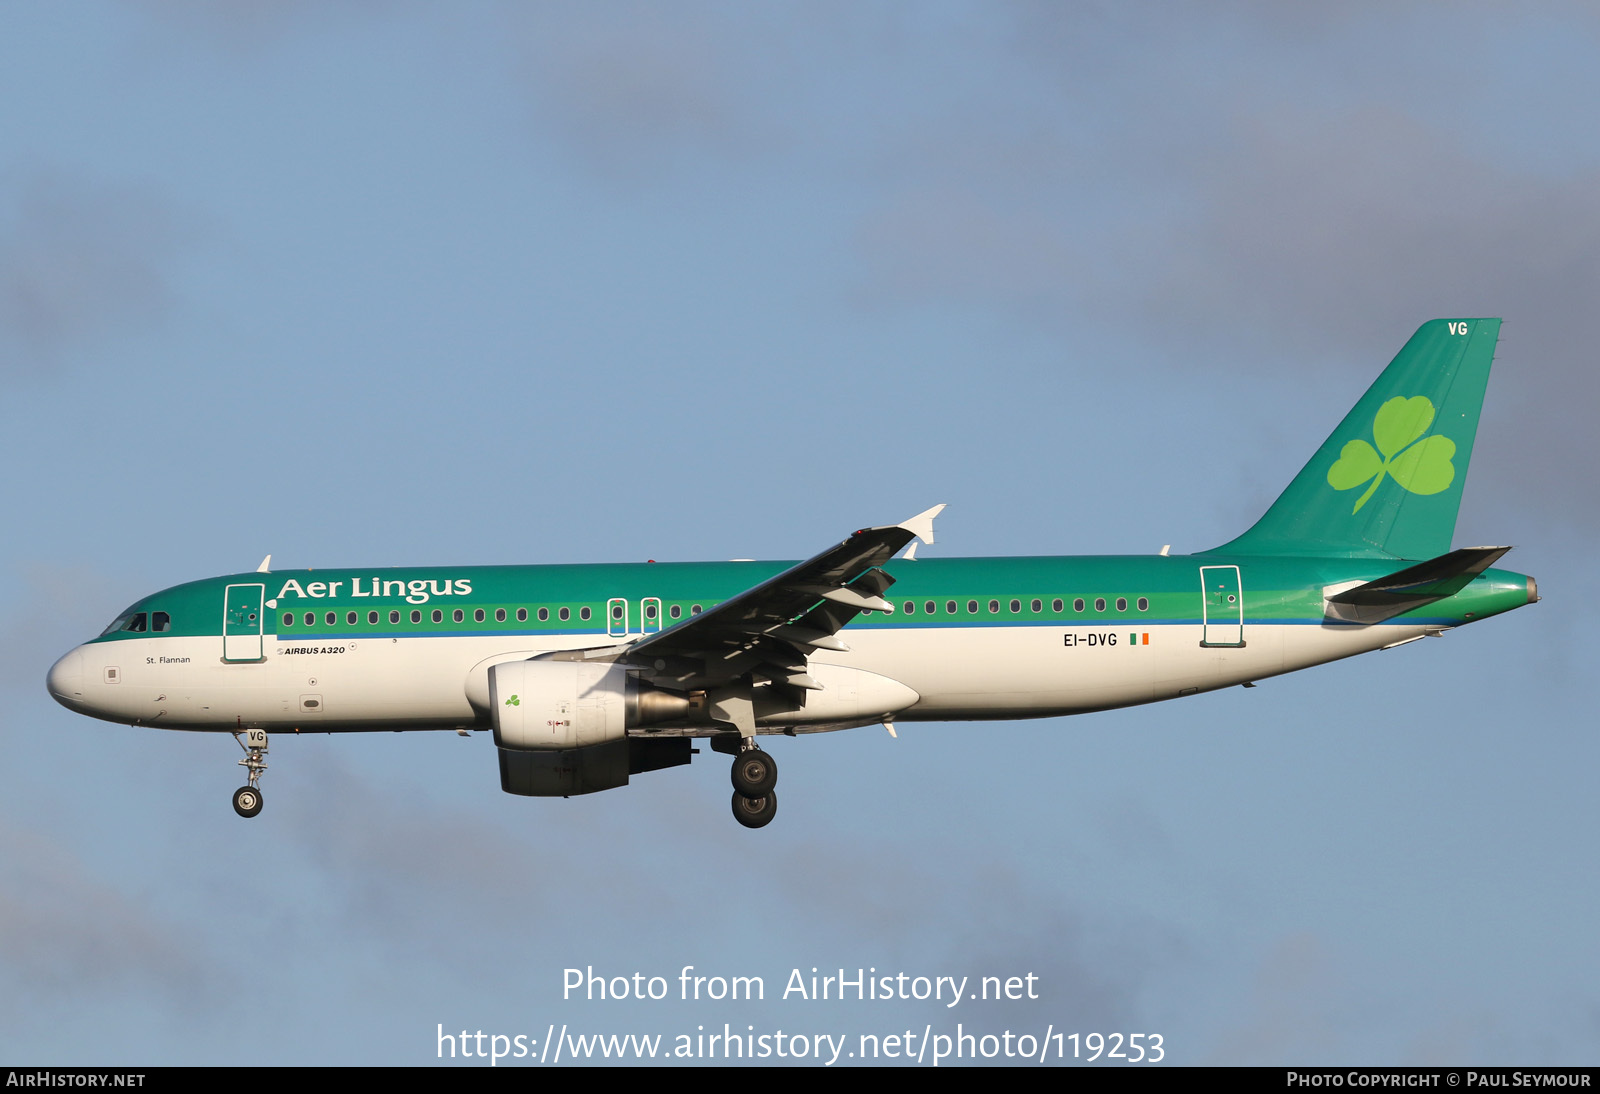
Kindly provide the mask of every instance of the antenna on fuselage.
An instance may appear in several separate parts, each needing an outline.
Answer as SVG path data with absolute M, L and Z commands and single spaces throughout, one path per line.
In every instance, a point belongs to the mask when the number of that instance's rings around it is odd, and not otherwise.
M 272 555 L 268 553 L 257 568 L 255 572 L 262 573 L 268 573 Z

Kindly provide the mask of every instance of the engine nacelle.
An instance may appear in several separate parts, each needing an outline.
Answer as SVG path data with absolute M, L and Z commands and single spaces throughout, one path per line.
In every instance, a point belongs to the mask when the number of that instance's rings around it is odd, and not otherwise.
M 585 748 L 624 738 L 627 730 L 688 715 L 689 698 L 641 683 L 616 664 L 557 660 L 524 660 L 494 664 L 488 671 L 490 709 L 496 745 L 503 749 L 526 751 L 562 751 Z
M 690 738 L 676 736 L 663 738 L 630 738 L 575 750 L 498 750 L 502 787 L 508 793 L 527 796 L 576 796 L 628 785 L 630 775 L 690 764 L 692 751 Z

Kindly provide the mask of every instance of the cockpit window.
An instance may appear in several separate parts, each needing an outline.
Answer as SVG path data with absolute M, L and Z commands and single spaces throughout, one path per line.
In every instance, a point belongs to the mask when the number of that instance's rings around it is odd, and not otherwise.
M 144 633 L 148 631 L 163 632 L 171 630 L 171 620 L 168 612 L 136 612 L 130 609 L 121 614 L 101 632 L 101 637 L 121 632 L 136 633 Z

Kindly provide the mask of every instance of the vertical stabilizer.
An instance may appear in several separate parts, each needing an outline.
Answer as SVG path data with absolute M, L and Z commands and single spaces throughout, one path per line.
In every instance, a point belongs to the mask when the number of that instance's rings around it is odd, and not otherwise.
M 1282 555 L 1363 556 L 1428 559 L 1449 551 L 1501 321 L 1497 319 L 1438 320 L 1424 323 L 1269 510 L 1247 533 L 1207 553 Z

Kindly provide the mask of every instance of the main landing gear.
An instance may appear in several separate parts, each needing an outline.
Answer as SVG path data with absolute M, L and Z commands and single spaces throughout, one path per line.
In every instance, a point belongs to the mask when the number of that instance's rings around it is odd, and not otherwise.
M 732 811 L 736 820 L 747 828 L 759 828 L 769 824 L 776 815 L 777 803 L 774 787 L 777 780 L 777 766 L 772 757 L 747 739 L 747 747 L 735 755 L 731 773 L 733 788 Z
M 244 740 L 240 740 L 240 732 L 235 732 L 234 737 L 246 753 L 246 758 L 238 762 L 248 770 L 248 784 L 235 791 L 233 797 L 233 808 L 240 817 L 254 818 L 263 808 L 263 800 L 258 785 L 261 776 L 267 769 L 267 764 L 262 760 L 268 751 L 268 738 L 265 729 L 251 728 L 244 731 Z

